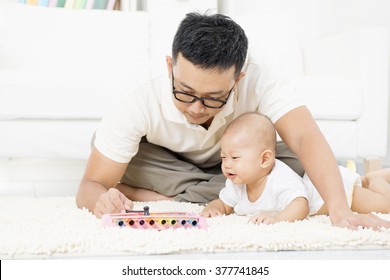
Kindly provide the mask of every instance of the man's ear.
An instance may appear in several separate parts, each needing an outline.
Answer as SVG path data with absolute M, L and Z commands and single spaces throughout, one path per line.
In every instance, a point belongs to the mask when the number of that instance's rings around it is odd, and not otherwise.
M 268 149 L 266 150 L 265 150 L 261 153 L 260 158 L 262 168 L 264 168 L 268 167 L 273 164 L 274 160 L 274 152 Z
M 247 73 L 243 71 L 242 70 L 236 79 L 235 83 L 236 81 L 236 85 L 246 74 Z
M 171 79 L 171 77 L 173 66 L 173 61 L 172 57 L 168 56 L 166 56 L 166 64 L 168 72 L 168 78 Z

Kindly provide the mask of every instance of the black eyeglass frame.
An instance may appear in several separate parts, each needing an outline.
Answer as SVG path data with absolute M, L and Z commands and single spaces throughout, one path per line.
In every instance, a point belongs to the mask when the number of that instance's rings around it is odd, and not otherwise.
M 202 98 L 200 98 L 194 95 L 184 92 L 180 91 L 175 89 L 174 83 L 174 79 L 173 70 L 172 72 L 172 92 L 176 100 L 177 100 L 184 103 L 190 104 L 195 102 L 199 100 L 200 101 L 201 101 L 204 106 L 210 108 L 215 109 L 219 109 L 226 105 L 229 98 L 235 86 L 235 83 L 229 92 L 227 96 L 224 100 L 213 98 L 208 97 Z M 193 98 L 192 101 L 185 101 L 180 99 L 175 95 L 178 94 L 182 94 Z M 212 106 L 205 104 L 205 100 L 220 102 L 222 104 L 219 106 Z

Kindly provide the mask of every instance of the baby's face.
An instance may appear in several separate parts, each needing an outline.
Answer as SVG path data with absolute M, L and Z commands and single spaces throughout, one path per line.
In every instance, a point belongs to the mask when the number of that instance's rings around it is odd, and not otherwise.
M 224 135 L 221 140 L 221 147 L 222 169 L 224 176 L 231 180 L 236 184 L 248 184 L 257 180 L 261 172 L 261 160 L 260 156 L 261 152 L 259 146 L 248 140 L 249 137 L 245 137 L 241 135 L 235 135 L 231 134 Z

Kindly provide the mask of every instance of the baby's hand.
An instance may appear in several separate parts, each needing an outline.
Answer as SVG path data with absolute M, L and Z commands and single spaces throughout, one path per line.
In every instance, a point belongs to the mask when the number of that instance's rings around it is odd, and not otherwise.
M 260 223 L 267 224 L 273 224 L 281 221 L 275 216 L 263 214 L 259 214 L 261 215 L 258 215 L 251 217 L 250 221 L 256 224 L 262 224 Z
M 203 209 L 203 210 L 199 215 L 204 217 L 206 218 L 218 216 L 222 215 L 222 214 L 217 208 L 213 207 L 211 207 L 207 206 L 207 207 Z

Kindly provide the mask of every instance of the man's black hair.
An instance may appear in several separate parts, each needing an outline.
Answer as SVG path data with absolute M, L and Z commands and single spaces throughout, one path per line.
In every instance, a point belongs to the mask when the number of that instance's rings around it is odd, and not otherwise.
M 235 75 L 238 76 L 244 64 L 247 53 L 248 45 L 248 40 L 243 29 L 228 16 L 220 14 L 215 14 L 211 15 L 195 13 L 189 13 L 182 21 L 175 35 L 172 47 L 172 56 L 175 63 L 179 54 L 180 53 L 193 64 L 205 69 L 216 69 L 222 72 L 227 70 L 235 65 Z

